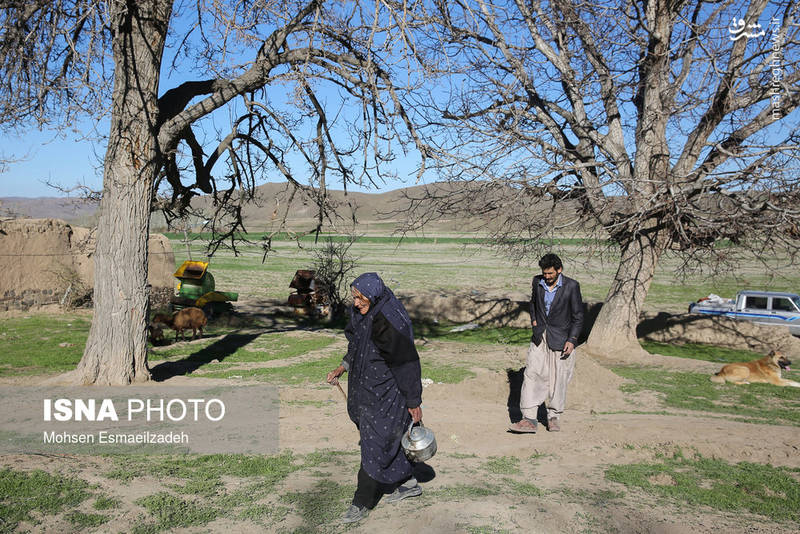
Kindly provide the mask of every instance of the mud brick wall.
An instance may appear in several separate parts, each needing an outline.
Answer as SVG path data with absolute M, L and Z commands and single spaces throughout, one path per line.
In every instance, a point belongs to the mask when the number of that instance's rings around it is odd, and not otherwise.
M 94 285 L 94 259 L 95 239 L 93 230 L 71 225 L 59 219 L 0 219 L 0 311 L 25 311 L 48 306 L 58 307 L 63 301 L 65 308 L 91 306 L 92 289 Z M 149 240 L 148 277 L 151 287 L 151 308 L 169 303 L 175 283 L 172 273 L 175 269 L 175 261 L 169 240 L 161 234 L 151 234 Z
M 18 292 L 12 289 L 4 292 L 0 300 L 0 312 L 17 310 L 24 311 L 29 309 L 52 304 L 58 304 L 63 295 L 58 295 L 55 290 L 51 289 L 36 290 L 28 289 Z
M 173 287 L 152 287 L 150 293 L 150 308 L 151 312 L 161 309 L 169 309 L 174 291 Z

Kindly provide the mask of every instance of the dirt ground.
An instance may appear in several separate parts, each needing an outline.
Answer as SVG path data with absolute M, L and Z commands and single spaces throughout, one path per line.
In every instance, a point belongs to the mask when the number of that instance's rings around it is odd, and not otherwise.
M 409 532 L 464 532 L 464 525 L 487 525 L 511 532 L 793 532 L 797 529 L 774 524 L 743 514 L 722 514 L 712 511 L 688 511 L 676 506 L 655 506 L 642 496 L 614 501 L 570 499 L 569 492 L 603 495 L 603 490 L 624 491 L 623 487 L 603 479 L 604 466 L 652 459 L 656 452 L 670 453 L 678 448 L 731 462 L 747 461 L 800 468 L 800 432 L 794 427 L 759 426 L 687 413 L 664 416 L 614 412 L 661 411 L 657 399 L 638 398 L 635 404 L 625 400 L 617 389 L 622 380 L 588 356 L 580 355 L 560 433 L 549 433 L 541 427 L 536 435 L 519 435 L 506 432 L 510 420 L 508 402 L 510 387 L 505 368 L 520 369 L 525 349 L 487 350 L 473 345 L 422 357 L 474 361 L 476 377 L 455 385 L 435 384 L 426 387 L 423 394 L 424 422 L 437 432 L 438 454 L 428 462 L 437 475 L 422 486 L 425 490 L 461 484 L 478 486 L 489 483 L 477 465 L 493 457 L 512 456 L 520 459 L 521 478 L 546 492 L 543 497 L 522 497 L 512 494 L 486 497 L 465 502 L 438 501 L 426 504 L 424 494 L 418 502 L 378 506 L 358 532 L 383 532 L 401 525 Z M 313 397 L 340 405 L 334 415 L 325 417 L 313 408 L 291 408 L 281 411 L 281 446 L 307 453 L 323 446 L 338 449 L 352 448 L 359 437 L 347 418 L 339 391 L 285 389 L 281 395 L 289 399 Z M 718 365 L 700 361 L 662 357 L 659 364 L 670 369 L 715 372 Z
M 421 353 L 424 379 L 426 362 L 467 364 L 477 375 L 458 384 L 430 384 L 423 389 L 423 422 L 437 433 L 438 452 L 419 472 L 423 496 L 395 504 L 379 503 L 367 519 L 351 528 L 325 524 L 322 531 L 435 533 L 466 532 L 539 532 L 756 533 L 797 532 L 798 524 L 779 524 L 745 512 L 725 512 L 671 503 L 607 480 L 603 472 L 609 465 L 649 461 L 659 453 L 670 454 L 678 449 L 733 463 L 746 461 L 800 469 L 800 431 L 795 427 L 748 424 L 720 415 L 704 415 L 694 412 L 662 414 L 663 407 L 655 395 L 624 396 L 618 389 L 624 380 L 607 369 L 607 362 L 579 352 L 575 378 L 571 384 L 561 433 L 549 433 L 542 426 L 536 435 L 515 435 L 506 431 L 513 415 L 514 372 L 523 367 L 526 347 L 432 342 Z M 286 386 L 280 389 L 280 448 L 299 455 L 326 450 L 350 452 L 324 473 L 328 480 L 354 488 L 358 457 L 358 433 L 346 414 L 344 399 L 338 389 L 325 385 L 321 376 L 319 384 L 300 387 Z M 99 486 L 122 501 L 122 511 L 95 532 L 124 532 L 142 510 L 133 501 L 169 485 L 169 480 L 138 479 L 127 485 L 103 476 L 110 460 L 102 457 L 15 455 L 0 457 L 0 467 L 71 473 Z M 265 532 L 265 526 L 244 520 L 221 519 L 198 528 L 180 529 L 174 532 Z M 666 369 L 713 373 L 719 364 L 671 357 L 654 357 L 653 363 Z M 509 491 L 464 496 L 446 489 L 508 487 L 506 481 L 531 484 L 542 491 L 538 496 Z M 298 470 L 281 483 L 277 493 L 313 492 L 318 479 Z M 499 475 L 486 469 L 486 462 L 502 457 L 519 459 L 519 472 Z M 301 516 L 291 513 L 266 531 L 290 532 L 305 525 Z M 41 525 L 29 527 L 31 532 L 69 532 L 70 525 L 45 519 Z M 198 378 L 177 377 L 170 379 L 173 384 L 198 384 Z M 342 337 L 333 348 L 345 349 Z M 33 383 L 36 379 L 24 379 L 16 383 Z

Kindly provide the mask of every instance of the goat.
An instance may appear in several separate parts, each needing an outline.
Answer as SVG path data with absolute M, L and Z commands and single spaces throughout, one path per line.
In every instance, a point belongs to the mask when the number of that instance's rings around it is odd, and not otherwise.
M 183 341 L 184 338 L 183 330 L 191 328 L 193 332 L 192 339 L 193 341 L 196 337 L 198 329 L 202 338 L 203 328 L 207 323 L 207 319 L 204 313 L 200 308 L 194 307 L 188 307 L 173 313 L 171 316 L 165 313 L 158 313 L 153 318 L 153 323 L 160 322 L 166 325 L 176 331 L 175 341 L 177 342 L 179 334 Z

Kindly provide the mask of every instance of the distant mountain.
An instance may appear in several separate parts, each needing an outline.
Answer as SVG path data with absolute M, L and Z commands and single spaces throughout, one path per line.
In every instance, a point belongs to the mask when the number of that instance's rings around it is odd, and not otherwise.
M 326 198 L 333 214 L 326 225 L 345 228 L 351 225 L 354 217 L 361 224 L 382 224 L 399 223 L 405 215 L 409 204 L 405 197 L 418 193 L 421 185 L 382 193 L 345 192 L 340 190 L 329 190 Z M 313 198 L 306 192 L 299 190 L 292 195 L 292 188 L 284 184 L 269 183 L 256 188 L 255 201 L 247 205 L 244 210 L 244 217 L 249 225 L 262 227 L 279 224 L 286 213 L 287 223 L 292 227 L 311 225 L 316 220 L 318 208 Z M 193 200 L 193 206 L 202 207 L 205 212 L 211 212 L 211 199 L 208 195 Z
M 50 218 L 61 219 L 76 225 L 89 227 L 96 225 L 98 204 L 99 203 L 80 199 L 59 197 L 39 197 L 35 198 L 15 197 L 0 197 L 0 217 L 27 218 Z
M 509 224 L 504 215 L 504 210 L 511 209 L 519 213 L 535 210 L 549 212 L 552 208 L 552 201 L 527 197 L 518 189 L 485 182 L 466 182 L 453 184 L 438 183 L 408 187 L 382 193 L 345 192 L 340 190 L 328 190 L 329 218 L 323 222 L 323 230 L 344 233 L 351 231 L 355 220 L 359 223 L 356 233 L 389 235 L 401 228 L 409 212 L 412 198 L 423 198 L 427 192 L 436 195 L 440 200 L 462 203 L 474 203 L 474 212 L 484 214 L 476 217 L 454 216 L 435 218 L 423 226 L 426 233 L 440 232 L 466 234 L 479 227 L 485 232 L 493 226 Z M 246 231 L 259 233 L 288 229 L 292 231 L 310 231 L 316 227 L 317 207 L 310 192 L 299 190 L 292 194 L 292 187 L 285 183 L 269 183 L 257 187 L 254 200 L 247 203 L 243 209 Z M 79 226 L 94 226 L 97 222 L 98 203 L 76 199 L 45 197 L 36 198 L 0 197 L 0 217 L 58 218 Z M 579 207 L 575 201 L 568 201 L 552 214 L 553 221 L 566 223 L 573 219 Z M 192 206 L 209 218 L 214 211 L 213 198 L 207 194 L 192 199 Z M 151 230 L 157 232 L 167 231 L 162 214 L 155 212 L 151 221 Z M 203 228 L 203 218 L 197 217 L 189 222 L 195 232 Z M 286 213 L 286 226 L 281 229 L 281 221 Z M 486 210 L 487 203 L 494 205 L 492 210 Z M 431 205 L 423 201 L 423 207 Z
M 340 190 L 328 190 L 328 201 L 334 214 L 325 224 L 326 229 L 345 232 L 351 227 L 354 216 L 359 224 L 359 231 L 379 230 L 383 232 L 394 230 L 402 221 L 410 204 L 406 197 L 421 194 L 425 186 L 413 186 L 382 193 L 345 192 Z M 288 208 L 287 225 L 294 230 L 309 230 L 316 224 L 317 207 L 312 198 L 302 191 L 298 191 L 292 196 L 290 187 L 284 183 L 269 183 L 257 187 L 254 201 L 245 206 L 243 213 L 249 231 L 268 231 L 273 227 L 277 227 Z M 79 199 L 52 197 L 27 198 L 19 197 L 0 197 L 0 217 L 29 218 L 56 218 L 81 226 L 92 226 L 96 224 L 98 203 Z M 193 198 L 192 205 L 207 214 L 213 213 L 212 198 L 206 195 Z M 463 224 L 451 224 L 444 221 L 436 224 L 436 229 L 463 229 Z M 156 231 L 163 229 L 163 221 L 159 214 L 154 214 L 152 225 Z

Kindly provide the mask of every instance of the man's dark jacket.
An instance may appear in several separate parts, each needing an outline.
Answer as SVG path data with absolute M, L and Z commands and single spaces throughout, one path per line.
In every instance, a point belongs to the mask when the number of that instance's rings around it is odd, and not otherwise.
M 540 275 L 534 276 L 532 283 L 532 295 L 530 305 L 530 313 L 532 321 L 536 321 L 537 325 L 533 327 L 533 331 L 531 341 L 537 346 L 541 343 L 543 334 L 547 331 L 547 343 L 550 349 L 556 351 L 562 351 L 566 342 L 569 341 L 576 345 L 583 326 L 584 308 L 579 283 L 573 279 L 567 277 L 561 274 L 562 285 L 557 290 L 551 305 L 549 315 L 545 311 L 544 296 L 545 290 L 539 283 L 544 278 Z

